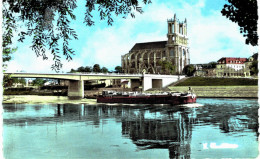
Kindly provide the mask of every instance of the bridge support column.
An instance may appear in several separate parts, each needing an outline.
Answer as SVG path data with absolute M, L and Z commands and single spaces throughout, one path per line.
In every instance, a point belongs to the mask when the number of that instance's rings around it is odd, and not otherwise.
M 158 88 L 160 89 L 166 87 L 171 84 L 178 81 L 179 80 L 183 78 L 185 78 L 185 76 L 169 75 L 154 75 L 144 74 L 143 77 L 143 84 L 142 82 L 143 91 L 145 91 L 152 88 Z
M 69 81 L 68 92 L 68 97 L 74 99 L 80 98 L 84 98 L 84 80 L 71 80 Z
M 142 91 L 145 91 L 151 88 L 152 88 L 152 78 L 148 77 L 144 75 L 142 82 Z

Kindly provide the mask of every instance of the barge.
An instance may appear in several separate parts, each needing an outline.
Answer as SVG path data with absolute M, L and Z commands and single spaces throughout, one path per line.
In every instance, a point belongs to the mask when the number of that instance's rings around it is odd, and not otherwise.
M 164 92 L 152 94 L 151 93 L 147 93 L 127 92 L 123 92 L 107 91 L 103 91 L 102 94 L 97 97 L 97 103 L 117 103 L 136 104 L 173 104 L 171 105 L 183 104 L 196 103 L 196 95 L 192 93 L 188 92 L 189 93 L 169 92 Z

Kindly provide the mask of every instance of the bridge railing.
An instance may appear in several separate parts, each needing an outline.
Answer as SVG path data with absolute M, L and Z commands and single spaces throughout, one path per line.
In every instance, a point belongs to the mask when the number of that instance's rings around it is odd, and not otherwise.
M 66 73 L 69 74 L 75 74 L 80 75 L 78 74 L 91 75 L 116 75 L 123 76 L 121 75 L 130 76 L 142 76 L 142 74 L 134 74 L 120 73 L 106 73 L 92 72 L 76 72 L 74 73 Z

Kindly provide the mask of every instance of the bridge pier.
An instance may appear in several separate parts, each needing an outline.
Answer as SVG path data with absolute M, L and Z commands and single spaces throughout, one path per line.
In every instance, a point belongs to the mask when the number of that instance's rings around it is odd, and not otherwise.
M 165 87 L 170 84 L 179 80 L 183 78 L 185 78 L 185 76 L 184 75 L 180 76 L 174 75 L 155 75 L 149 74 L 145 74 L 144 73 L 142 82 L 143 90 L 144 91 L 145 91 L 152 88 L 161 88 Z
M 74 99 L 84 98 L 84 80 L 69 80 L 68 93 L 68 97 Z

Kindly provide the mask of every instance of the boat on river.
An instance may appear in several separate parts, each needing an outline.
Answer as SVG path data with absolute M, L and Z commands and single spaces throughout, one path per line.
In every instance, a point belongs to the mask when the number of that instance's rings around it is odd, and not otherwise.
M 152 93 L 148 93 L 128 92 L 123 92 L 109 91 L 107 90 L 102 92 L 102 95 L 97 96 L 97 103 L 117 103 L 136 104 L 173 104 L 171 105 L 183 104 L 196 103 L 196 95 L 190 92 L 186 93 L 174 92 L 168 92 Z

